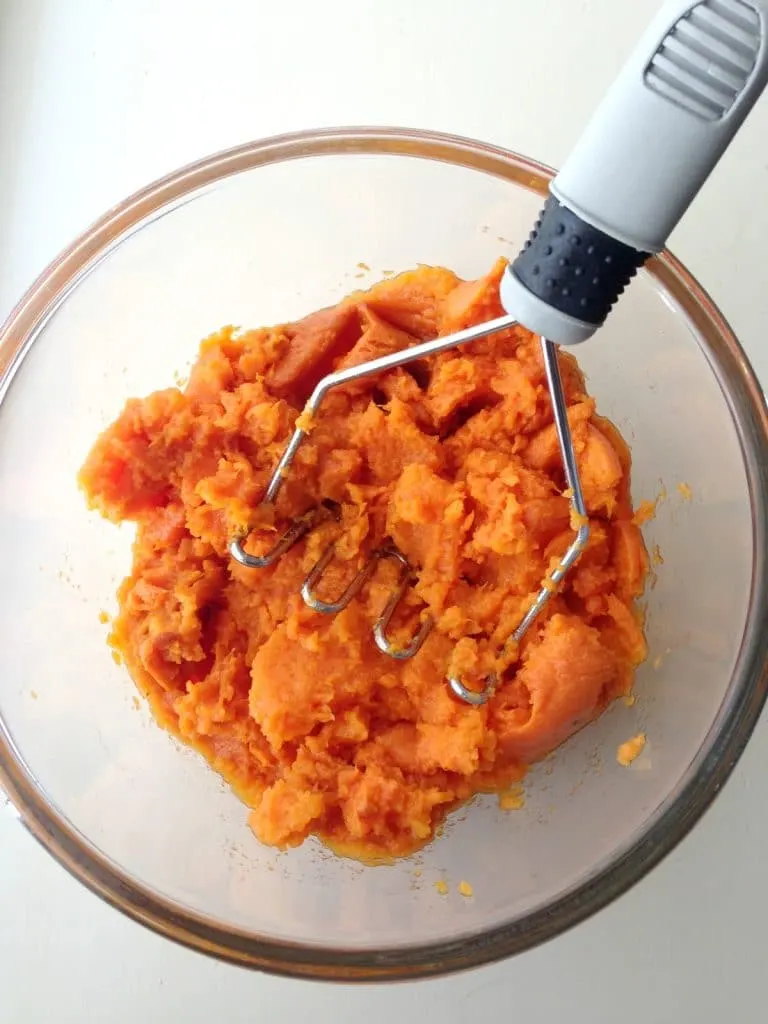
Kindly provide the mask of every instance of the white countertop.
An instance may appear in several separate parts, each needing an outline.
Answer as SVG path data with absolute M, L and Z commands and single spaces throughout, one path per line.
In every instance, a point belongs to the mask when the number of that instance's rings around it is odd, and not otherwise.
M 0 0 L 0 319 L 47 262 L 98 214 L 144 183 L 194 158 L 259 136 L 305 127 L 360 123 L 436 128 L 495 141 L 557 166 L 657 4 L 655 0 L 296 0 L 280 3 L 257 0 L 80 0 Z M 0 799 L 0 1019 L 11 1024 L 110 1022 L 291 1021 L 305 1015 L 316 1024 L 434 1020 L 447 1024 L 502 1019 L 580 1024 L 751 1021 L 765 1020 L 765 923 L 768 918 L 768 722 L 765 717 L 721 798 L 681 847 L 628 895 L 573 932 L 512 961 L 451 979 L 383 989 L 349 989 L 270 978 L 220 964 L 159 939 L 108 908 L 74 881 L 32 840 Z M 672 247 L 715 297 L 737 331 L 762 378 L 768 380 L 766 253 L 761 244 L 768 235 L 768 100 L 764 98 L 673 239 Z

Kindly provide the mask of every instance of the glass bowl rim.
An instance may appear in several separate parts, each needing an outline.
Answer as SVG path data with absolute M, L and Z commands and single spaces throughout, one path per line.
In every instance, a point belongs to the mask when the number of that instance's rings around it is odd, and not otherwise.
M 21 752 L 15 747 L 0 711 L 0 782 L 31 834 L 76 878 L 112 906 L 165 937 L 228 962 L 286 976 L 341 981 L 378 981 L 422 978 L 480 966 L 536 946 L 591 916 L 639 881 L 684 838 L 711 803 L 734 768 L 756 724 L 768 692 L 768 631 L 761 627 L 768 616 L 768 578 L 766 556 L 768 526 L 768 414 L 764 394 L 744 352 L 722 314 L 694 277 L 666 250 L 648 262 L 645 270 L 672 295 L 698 332 L 704 352 L 729 408 L 742 450 L 751 506 L 754 556 L 749 606 L 738 657 L 725 699 L 699 751 L 675 789 L 654 813 L 642 836 L 617 851 L 587 879 L 519 919 L 467 938 L 374 950 L 324 947 L 265 938 L 217 923 L 142 886 L 97 849 L 46 800 Z M 429 131 L 384 127 L 342 127 L 297 132 L 262 139 L 214 154 L 183 167 L 143 188 L 106 213 L 60 254 L 31 285 L 0 329 L 0 404 L 24 356 L 49 318 L 89 271 L 128 236 L 226 177 L 262 166 L 306 157 L 371 154 L 414 157 L 476 169 L 544 196 L 553 173 L 548 167 L 502 148 L 462 137 Z

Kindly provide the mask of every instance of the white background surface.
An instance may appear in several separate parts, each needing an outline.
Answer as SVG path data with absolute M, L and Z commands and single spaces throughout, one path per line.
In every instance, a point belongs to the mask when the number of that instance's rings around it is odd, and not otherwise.
M 264 135 L 304 127 L 357 123 L 435 128 L 485 138 L 558 166 L 658 0 L 257 0 L 173 3 L 169 0 L 0 0 L 0 319 L 47 262 L 96 216 L 150 179 L 203 154 Z M 13 1024 L 76 1022 L 239 1022 L 311 1019 L 314 1024 L 438 1020 L 447 1024 L 502 1019 L 579 1024 L 764 1021 L 768 912 L 768 727 L 764 718 L 724 794 L 688 840 L 629 895 L 571 933 L 512 961 L 452 979 L 384 989 L 345 989 L 270 978 L 225 966 L 169 944 L 108 909 L 51 861 L 0 803 L 0 1020 Z M 672 246 L 715 297 L 739 334 L 763 380 L 768 380 L 768 282 L 763 238 L 768 238 L 768 97 L 749 121 L 672 240 Z

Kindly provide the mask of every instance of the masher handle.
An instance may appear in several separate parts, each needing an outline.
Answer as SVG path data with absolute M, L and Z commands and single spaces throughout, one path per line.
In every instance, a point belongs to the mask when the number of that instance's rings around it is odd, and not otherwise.
M 550 195 L 524 250 L 507 270 L 500 287 L 505 310 L 534 332 L 565 345 L 586 341 L 604 321 L 617 298 L 649 255 L 660 251 L 768 83 L 768 0 L 668 0 L 655 18 L 550 187 Z

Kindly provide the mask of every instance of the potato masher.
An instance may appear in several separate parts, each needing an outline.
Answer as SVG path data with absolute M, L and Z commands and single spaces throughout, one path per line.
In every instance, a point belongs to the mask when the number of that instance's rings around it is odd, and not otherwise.
M 550 184 L 550 194 L 523 250 L 505 271 L 498 292 L 506 316 L 326 375 L 316 386 L 271 477 L 262 504 L 272 506 L 326 394 L 334 388 L 393 369 L 520 324 L 539 336 L 575 528 L 573 541 L 507 642 L 519 642 L 583 551 L 589 539 L 589 529 L 556 354 L 556 345 L 576 345 L 588 339 L 601 325 L 632 277 L 651 255 L 660 251 L 768 82 L 768 0 L 669 0 L 661 9 L 593 117 L 565 165 Z M 391 545 L 374 552 L 341 596 L 331 603 L 318 600 L 315 590 L 334 553 L 329 547 L 306 576 L 301 592 L 306 604 L 320 613 L 335 614 L 347 606 L 374 572 L 380 558 L 392 558 L 400 565 L 400 579 L 374 626 L 374 638 L 381 652 L 401 660 L 417 654 L 433 623 L 424 616 L 418 633 L 404 649 L 393 646 L 386 631 L 414 572 L 404 555 Z M 260 557 L 245 551 L 246 536 L 233 537 L 228 548 L 234 560 L 255 570 L 272 564 L 319 522 L 320 509 L 293 521 L 272 548 Z M 485 678 L 481 690 L 470 689 L 457 675 L 446 675 L 456 697 L 477 707 L 487 702 L 499 682 L 494 672 Z

